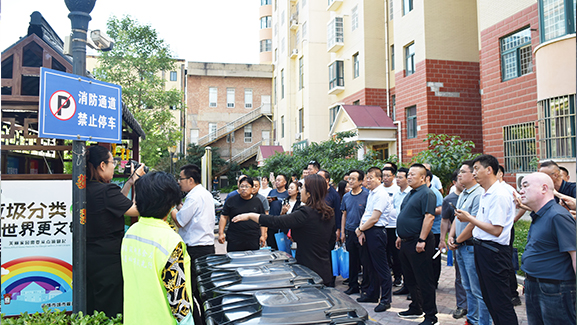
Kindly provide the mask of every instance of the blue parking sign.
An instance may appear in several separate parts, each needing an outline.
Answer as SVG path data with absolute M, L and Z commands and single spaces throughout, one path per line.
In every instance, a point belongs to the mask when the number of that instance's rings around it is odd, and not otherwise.
M 122 104 L 121 100 L 122 90 L 120 86 L 80 76 L 41 67 L 39 110 L 38 116 L 39 138 L 49 138 L 105 142 L 114 143 L 120 143 L 122 134 Z

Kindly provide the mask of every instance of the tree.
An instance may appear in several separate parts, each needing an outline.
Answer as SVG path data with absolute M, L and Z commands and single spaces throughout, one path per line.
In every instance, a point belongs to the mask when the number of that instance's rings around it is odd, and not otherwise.
M 442 183 L 444 188 L 448 187 L 452 183 L 451 178 L 453 172 L 460 168 L 462 162 L 468 160 L 474 159 L 478 154 L 471 154 L 472 150 L 476 145 L 471 141 L 464 141 L 458 136 L 451 136 L 444 134 L 428 134 L 423 141 L 429 143 L 428 149 L 420 152 L 412 159 L 412 163 L 427 163 L 431 164 L 431 171 L 438 176 Z
M 168 45 L 158 35 L 155 29 L 148 25 L 142 25 L 128 15 L 120 19 L 113 16 L 107 21 L 108 35 L 115 40 L 113 51 L 103 52 L 99 59 L 100 66 L 96 70 L 95 74 L 98 79 L 122 86 L 123 94 L 122 98 L 123 102 L 141 125 L 146 135 L 146 139 L 140 142 L 140 152 L 143 160 L 148 166 L 156 167 L 168 147 L 177 143 L 182 136 L 171 114 L 171 109 L 181 109 L 184 105 L 182 92 L 175 89 L 165 90 L 165 82 L 159 72 L 174 70 L 175 63 Z

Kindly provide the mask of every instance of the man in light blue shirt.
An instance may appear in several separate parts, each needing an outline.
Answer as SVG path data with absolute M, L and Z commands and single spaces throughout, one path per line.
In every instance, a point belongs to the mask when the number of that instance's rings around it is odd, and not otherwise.
M 442 205 L 443 199 L 442 195 L 437 189 L 432 186 L 431 182 L 433 175 L 431 171 L 427 169 L 426 182 L 427 186 L 432 190 L 436 197 L 435 219 L 431 229 L 435 239 L 435 250 L 437 250 L 440 242 L 441 220 Z M 441 258 L 439 254 L 437 257 L 432 260 L 433 266 L 433 277 L 435 288 L 438 288 L 438 282 L 440 277 L 441 269 Z

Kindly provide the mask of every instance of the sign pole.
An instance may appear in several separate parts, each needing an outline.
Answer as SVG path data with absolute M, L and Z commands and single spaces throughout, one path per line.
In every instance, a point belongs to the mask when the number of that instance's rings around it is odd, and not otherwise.
M 73 195 L 73 312 L 76 313 L 82 312 L 86 315 L 86 290 L 87 286 L 86 277 L 86 164 L 86 141 L 74 140 L 72 149 L 73 155 L 73 173 L 72 177 Z M 71 21 L 72 33 L 73 74 L 85 76 L 86 72 L 86 45 L 88 24 L 91 19 L 89 14 L 94 7 L 96 0 L 81 1 L 77 0 L 64 0 L 70 12 L 69 17 Z

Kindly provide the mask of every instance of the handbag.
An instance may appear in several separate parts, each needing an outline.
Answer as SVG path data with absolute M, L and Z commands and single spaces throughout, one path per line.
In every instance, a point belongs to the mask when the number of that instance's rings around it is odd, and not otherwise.
M 339 252 L 340 246 L 339 248 L 338 244 L 335 244 L 335 248 L 331 251 L 331 260 L 332 270 L 333 276 L 338 276 L 339 274 Z
M 344 246 L 343 246 L 339 248 L 338 254 L 339 268 L 339 272 L 343 279 L 347 279 L 349 276 L 349 253 Z
M 289 254 L 291 254 L 291 245 L 289 240 L 285 233 L 281 232 L 277 232 L 276 234 L 275 232 L 275 239 L 277 244 L 278 250 L 283 251 Z

